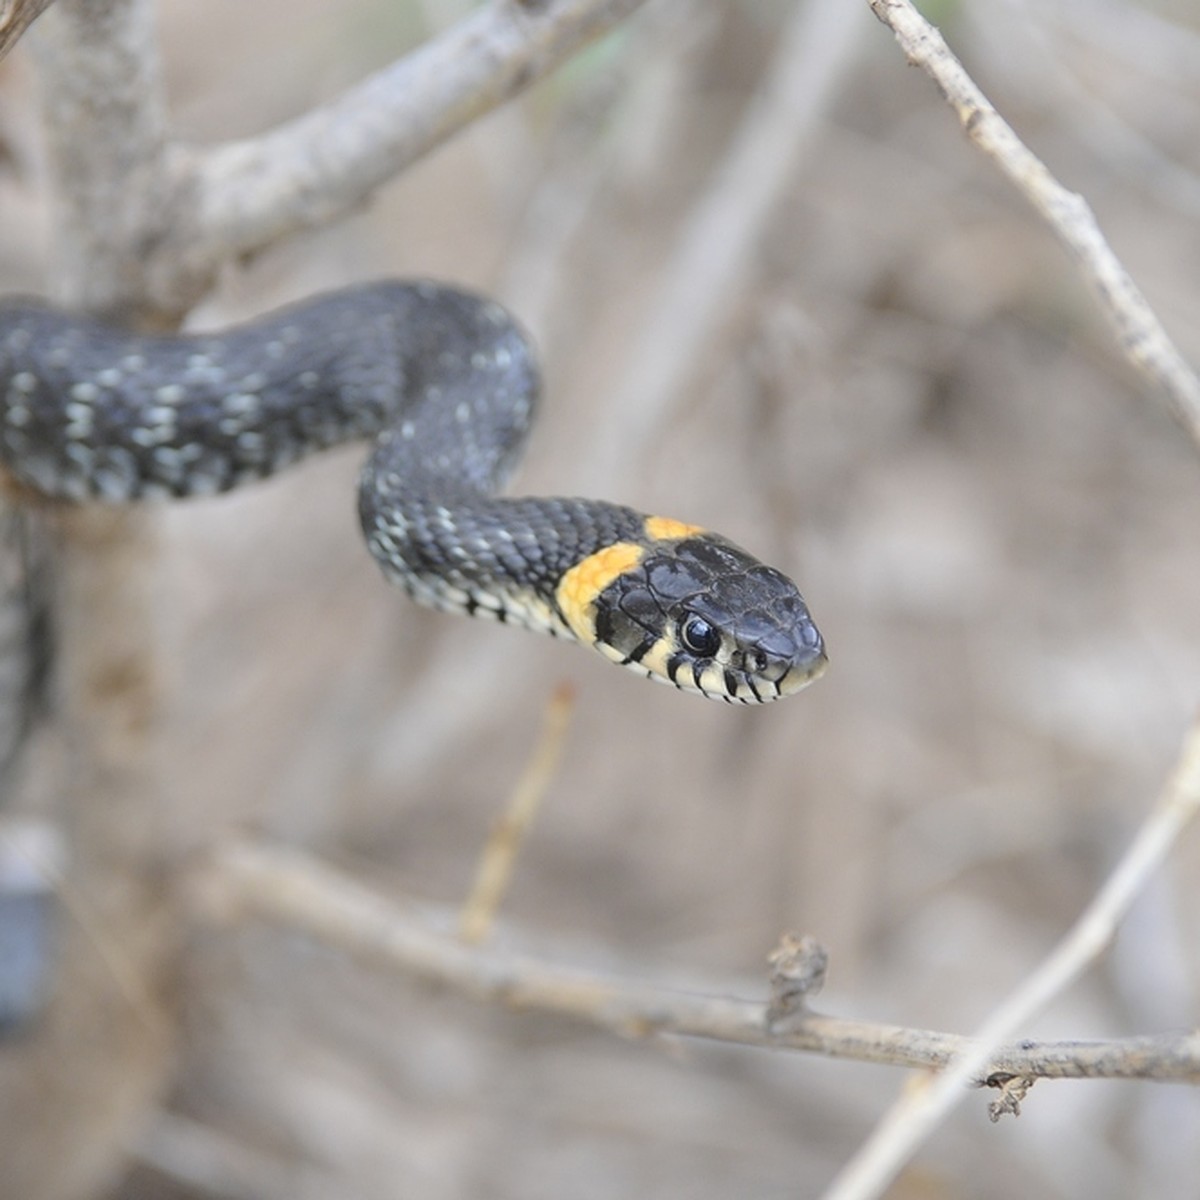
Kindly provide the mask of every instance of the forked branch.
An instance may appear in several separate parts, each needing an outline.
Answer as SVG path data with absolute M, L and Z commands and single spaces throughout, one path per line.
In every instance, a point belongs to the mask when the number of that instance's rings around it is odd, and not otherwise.
M 540 4 L 496 0 L 336 99 L 262 135 L 205 149 L 173 147 L 170 166 L 178 211 L 154 257 L 157 267 L 151 286 L 162 304 L 177 311 L 196 298 L 218 266 L 233 257 L 253 253 L 289 234 L 330 221 L 360 206 L 378 187 L 459 130 L 528 87 L 640 7 L 644 0 L 544 0 Z

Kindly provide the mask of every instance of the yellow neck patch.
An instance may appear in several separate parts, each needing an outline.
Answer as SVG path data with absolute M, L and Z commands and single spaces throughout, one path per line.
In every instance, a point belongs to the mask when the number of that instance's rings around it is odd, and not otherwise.
M 555 595 L 558 606 L 571 630 L 580 642 L 589 646 L 595 643 L 595 615 L 597 598 L 617 577 L 638 564 L 645 552 L 643 547 L 630 542 L 616 542 L 586 557 L 563 575 L 556 589 Z
M 679 521 L 672 518 L 659 516 L 650 516 L 645 519 L 644 528 L 646 536 L 653 540 L 666 540 L 682 538 L 706 532 L 702 527 Z

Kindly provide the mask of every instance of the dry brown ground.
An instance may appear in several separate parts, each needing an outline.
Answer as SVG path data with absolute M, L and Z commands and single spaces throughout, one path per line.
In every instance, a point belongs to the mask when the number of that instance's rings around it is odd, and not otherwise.
M 737 976 L 751 995 L 781 929 L 813 932 L 832 955 L 825 1010 L 965 1031 L 1035 962 L 1093 892 L 1153 797 L 1200 695 L 1200 467 L 1179 431 L 1137 388 L 1059 249 L 969 147 L 930 87 L 869 18 L 837 104 L 806 153 L 685 388 L 601 486 L 613 498 L 710 524 L 788 568 L 802 583 L 831 648 L 829 676 L 800 698 L 760 711 L 732 711 L 649 686 L 551 641 L 414 610 L 382 584 L 356 533 L 352 499 L 360 449 L 344 449 L 266 486 L 167 513 L 177 704 L 174 810 L 197 846 L 238 825 L 308 846 L 381 886 L 450 903 L 464 895 L 481 842 L 525 759 L 554 685 L 569 679 L 579 697 L 562 767 L 521 865 L 505 916 L 574 961 Z M 896 1070 L 700 1045 L 650 1046 L 491 1008 L 362 971 L 301 940 L 256 930 L 204 940 L 194 948 L 187 1035 L 168 1109 L 280 1164 L 280 1195 L 374 1198 L 796 1197 L 817 1194 L 902 1083 Z M 574 491 L 614 430 L 609 403 L 679 241 L 762 77 L 788 5 L 661 6 L 656 15 L 416 167 L 355 218 L 232 271 L 195 321 L 212 325 L 330 285 L 383 274 L 436 276 L 492 290 L 524 316 L 542 344 L 549 378 L 543 419 L 520 483 L 533 491 Z M 1062 0 L 1040 5 L 961 3 L 943 11 L 944 29 L 993 100 L 1069 185 L 1088 195 L 1112 241 L 1192 361 L 1199 361 L 1200 25 L 1157 27 L 1137 5 Z M 1020 1120 L 989 1127 L 980 1100 L 953 1118 L 896 1187 L 896 1197 L 1185 1195 L 1200 1173 L 1200 1096 L 1182 1087 L 1081 1083 L 1039 1085 Z M 171 0 L 161 12 L 177 129 L 200 140 L 252 133 L 327 96 L 423 36 L 416 5 Z M 1195 1024 L 1200 973 L 1200 851 L 1194 836 L 1139 906 L 1112 954 L 1040 1019 L 1028 1036 L 1111 1036 Z M 0 262 L 5 290 L 40 284 L 44 208 L 8 178 L 0 195 Z M 21 155 L 38 156 L 21 55 L 0 69 L 4 134 Z M 194 1200 L 209 1195 L 142 1164 L 115 1194 L 130 1200 Z

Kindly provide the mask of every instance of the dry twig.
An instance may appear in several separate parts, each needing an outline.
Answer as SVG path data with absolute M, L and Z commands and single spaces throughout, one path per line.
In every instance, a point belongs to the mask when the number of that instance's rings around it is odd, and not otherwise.
M 963 1096 L 965 1087 L 982 1076 L 1035 1076 L 1037 1072 L 1019 1070 L 999 1072 L 987 1066 L 997 1046 L 1069 984 L 1106 948 L 1138 893 L 1161 864 L 1200 811 L 1200 717 L 1192 727 L 1175 768 L 1156 805 L 1099 892 L 1058 945 L 991 1015 L 964 1053 L 928 1087 L 906 1089 L 828 1191 L 825 1200 L 865 1200 L 881 1195 L 901 1166 Z M 1194 1067 L 1178 1078 L 1200 1081 Z M 1002 1077 L 995 1081 L 1002 1086 L 1011 1081 Z M 1189 1040 L 1200 1042 L 1200 1036 L 1189 1034 Z
M 183 312 L 206 289 L 216 269 L 232 257 L 252 253 L 292 233 L 335 219 L 362 204 L 374 190 L 465 126 L 517 94 L 639 8 L 645 0 L 552 0 L 534 5 L 502 1 L 491 3 L 331 102 L 258 137 L 204 149 L 173 147 L 169 162 L 172 214 L 147 264 L 148 289 L 159 307 Z
M 1150 386 L 1165 398 L 1174 414 L 1200 448 L 1200 379 L 1182 357 L 1141 292 L 1106 241 L 1084 197 L 1066 189 L 1020 139 L 982 93 L 947 46 L 939 31 L 922 17 L 908 0 L 868 0 L 877 17 L 892 30 L 910 62 L 926 70 L 957 114 L 967 134 L 1029 202 L 1063 244 L 1096 295 L 1127 359 Z
M 771 1002 L 730 999 L 730 983 L 689 986 L 651 984 L 572 968 L 534 956 L 488 947 L 466 946 L 455 934 L 456 914 L 388 899 L 299 851 L 242 842 L 222 851 L 198 873 L 195 890 L 197 916 L 205 923 L 260 919 L 301 931 L 366 962 L 433 982 L 478 1000 L 571 1017 L 625 1036 L 680 1035 L 737 1044 L 791 1049 L 868 1062 L 907 1067 L 942 1068 L 974 1049 L 972 1040 L 949 1034 L 815 1014 L 802 1004 L 781 1003 L 780 986 Z M 1026 1043 L 994 1049 L 975 1063 L 975 1082 L 997 1084 L 1007 1077 L 1080 1078 L 1108 1077 L 1200 1081 L 1200 1033 L 1167 1035 L 1101 1042 Z M 792 940 L 781 948 L 785 957 L 802 950 L 805 996 L 815 991 L 822 953 L 806 941 Z
M 651 319 L 631 352 L 610 407 L 609 433 L 591 454 L 583 490 L 594 489 L 617 474 L 631 447 L 655 445 L 654 431 L 693 372 L 750 263 L 763 228 L 802 157 L 821 128 L 821 122 L 851 66 L 862 32 L 860 11 L 841 0 L 814 0 L 799 4 L 783 33 L 769 70 L 707 190 L 692 208 L 651 309 Z
M 460 920 L 460 935 L 467 943 L 476 944 L 486 939 L 510 883 L 517 856 L 558 765 L 574 702 L 573 692 L 567 685 L 556 690 L 546 707 L 542 734 L 514 790 L 506 810 L 496 823 L 482 853 L 473 886 L 464 904 Z
M 0 59 L 2 59 L 34 20 L 49 7 L 53 0 L 0 0 Z

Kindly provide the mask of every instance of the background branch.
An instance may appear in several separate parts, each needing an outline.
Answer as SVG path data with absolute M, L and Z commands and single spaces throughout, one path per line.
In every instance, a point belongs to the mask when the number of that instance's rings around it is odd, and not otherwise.
M 1109 944 L 1138 893 L 1161 866 L 1175 844 L 1200 813 L 1200 717 L 1193 725 L 1171 776 L 1157 802 L 1101 889 L 1057 946 L 988 1018 L 969 1047 L 926 1087 L 905 1090 L 828 1191 L 826 1200 L 865 1200 L 882 1195 L 903 1164 L 963 1097 L 963 1088 L 974 1079 L 994 1072 L 987 1065 L 999 1044 L 1081 974 Z M 1181 1078 L 1200 1080 L 1193 1064 Z M 1185 1039 L 1194 1048 L 1200 1044 L 1200 1035 L 1190 1035 Z
M 1200 448 L 1200 379 L 1180 354 L 1159 319 L 1103 235 L 1085 198 L 1065 188 L 1025 145 L 966 72 L 935 27 L 923 18 L 909 0 L 868 0 L 877 17 L 892 30 L 910 62 L 922 68 L 932 78 L 958 116 L 970 140 L 985 153 L 1033 207 L 1065 247 L 1099 302 L 1103 313 L 1117 337 L 1121 351 L 1143 379 L 1163 397 L 1196 446 Z
M 195 915 L 205 924 L 253 920 L 269 922 L 302 932 L 365 962 L 433 982 L 480 1001 L 500 1003 L 514 1009 L 567 1016 L 625 1036 L 678 1035 L 743 1045 L 789 1049 L 893 1066 L 941 1069 L 970 1053 L 973 1069 L 966 1081 L 982 1082 L 997 1074 L 1055 1078 L 1138 1078 L 1165 1081 L 1200 1081 L 1200 1034 L 1175 1034 L 1110 1041 L 1025 1043 L 1007 1047 L 980 1044 L 962 1036 L 804 1012 L 773 1020 L 769 1002 L 731 999 L 729 983 L 645 984 L 618 976 L 575 969 L 547 959 L 465 943 L 457 933 L 455 913 L 387 898 L 299 851 L 241 842 L 226 848 L 199 870 L 194 881 Z
M 157 516 L 150 511 L 28 504 L 28 516 L 49 528 L 54 629 L 53 707 L 63 756 L 38 781 L 64 831 L 69 894 L 85 922 L 59 915 L 53 996 L 22 1044 L 0 1056 L 0 1124 L 5 1130 L 0 1192 L 35 1199 L 88 1194 L 111 1172 L 115 1150 L 158 1096 L 166 1080 L 176 1022 L 166 986 L 174 949 L 170 911 L 163 894 L 163 867 L 173 854 L 166 780 L 165 708 L 160 638 L 165 612 L 158 561 Z M 61 0 L 39 20 L 30 39 L 37 54 L 50 172 L 56 181 L 53 289 L 63 301 L 81 308 L 104 308 L 135 284 L 145 191 L 133 185 L 161 156 L 166 128 L 150 0 Z
M 333 101 L 259 137 L 201 150 L 175 148 L 172 165 L 176 212 L 155 248 L 150 291 L 158 305 L 173 311 L 185 310 L 209 286 L 214 271 L 229 258 L 259 251 L 284 236 L 329 221 L 361 205 L 374 190 L 457 131 L 531 85 L 640 7 L 644 0 L 556 0 L 535 4 L 496 0 Z
M 643 330 L 627 357 L 612 398 L 612 419 L 598 436 L 581 489 L 593 492 L 618 475 L 631 447 L 654 447 L 658 431 L 670 421 L 689 381 L 705 364 L 705 355 L 736 302 L 741 284 L 753 267 L 762 237 L 782 198 L 795 184 L 799 169 L 852 70 L 869 24 L 862 10 L 841 0 L 800 0 L 790 14 L 770 64 L 717 169 L 683 221 L 658 291 L 648 306 Z
M 145 248 L 172 217 L 162 194 L 162 168 L 166 151 L 166 108 L 152 4 L 142 0 L 61 0 L 29 39 L 39 67 L 39 83 L 55 210 L 52 283 L 57 298 L 72 306 L 162 322 L 163 316 L 146 305 L 143 285 Z
M 517 212 L 538 260 L 548 398 L 526 476 L 532 492 L 576 487 L 602 439 L 622 447 L 603 493 L 713 521 L 797 571 L 837 647 L 836 677 L 797 706 L 753 715 L 704 710 L 535 640 L 407 609 L 381 586 L 352 529 L 353 450 L 246 493 L 170 509 L 169 594 L 147 609 L 139 541 L 153 552 L 153 522 L 70 532 L 70 705 L 118 703 L 79 737 L 74 779 L 48 790 L 71 813 L 79 912 L 98 915 L 61 944 L 70 994 L 36 1030 L 60 1037 L 52 1071 L 36 1061 L 36 1039 L 0 1044 L 1 1192 L 32 1200 L 99 1194 L 133 1123 L 147 1131 L 121 1197 L 222 1195 L 527 1195 L 532 1177 L 565 1194 L 583 1176 L 607 1194 L 818 1194 L 879 1110 L 881 1073 L 819 1060 L 818 1053 L 935 1070 L 977 1045 L 952 1035 L 797 1011 L 767 1026 L 762 981 L 731 988 L 777 930 L 801 920 L 832 947 L 841 994 L 899 1019 L 965 1028 L 1085 905 L 1196 703 L 1200 496 L 1172 424 L 1137 411 L 1056 246 L 1016 208 L 880 38 L 846 33 L 866 9 L 824 4 L 790 7 L 657 1 L 654 13 L 520 106 L 530 139 L 518 161 L 462 138 L 343 224 L 221 274 L 208 324 L 371 273 L 430 273 L 496 294 L 529 321 L 512 272 Z M 390 45 L 416 42 L 409 6 L 271 0 L 241 9 L 235 37 L 206 6 L 160 5 L 180 147 L 164 135 L 152 40 L 56 117 L 114 145 L 115 179 L 86 143 L 53 150 L 54 172 L 93 200 L 67 200 L 62 237 L 43 222 L 42 154 L 15 59 L 1 77 L 0 256 L 11 287 L 43 288 L 42 242 L 63 255 L 63 298 L 166 325 L 206 287 L 222 254 L 215 229 L 181 275 L 171 258 L 200 220 L 201 181 L 229 128 L 269 129 L 327 79 L 363 78 Z M 428 895 L 462 895 L 498 781 L 519 774 L 523 727 L 563 675 L 578 672 L 578 722 L 563 748 L 566 766 L 513 875 L 509 909 L 523 926 L 574 931 L 580 945 L 510 954 L 511 929 L 464 961 L 453 912 L 392 903 L 304 856 L 292 862 L 308 901 L 247 900 L 246 921 L 224 930 L 177 889 L 194 852 L 217 894 L 241 871 L 206 849 L 248 827 Z M 1186 1195 L 1200 1168 L 1200 1088 L 1047 1088 L 1013 1142 L 949 1122 L 922 1165 L 950 1192 L 1094 1195 Z M 989 65 L 995 102 L 1104 207 L 1105 225 L 1184 332 L 1200 328 L 1191 278 L 1196 232 L 1114 157 L 1027 78 L 1038 64 L 1004 51 L 993 6 L 968 0 L 954 9 L 966 59 Z M 1059 999 L 1053 1031 L 1182 1029 L 1196 1014 L 1196 870 L 1157 873 L 1153 900 L 1122 926 L 1120 951 Z M 1116 68 L 1099 41 L 1076 47 L 1074 62 L 1087 89 L 1189 171 L 1195 71 L 1162 79 L 1163 55 L 1124 39 Z M 1197 1077 L 1195 1034 L 1001 1048 L 981 1069 L 1013 1101 L 1029 1076 Z M 322 164 L 276 174 L 281 229 L 307 228 L 341 181 Z M 641 346 L 662 350 L 677 401 L 624 418 L 613 400 Z M 1047 5 L 1026 7 L 1061 63 L 1117 3 L 1055 32 Z M 575 178 L 587 193 L 553 238 L 531 200 Z M 181 620 L 177 688 L 162 687 L 157 621 Z M 98 54 L 140 31 L 117 22 L 67 39 Z M 252 844 L 249 892 L 276 890 L 274 851 Z M 164 1043 L 175 1030 L 168 1112 L 154 1118 Z M 247 257 L 279 235 L 266 209 L 247 222 Z M 144 17 L 149 8 L 92 0 L 74 15 Z M 351 159 L 350 209 L 370 191 L 370 168 Z M 392 156 L 395 128 L 348 124 Z M 482 10 L 527 25 L 552 5 Z M 497 1010 L 514 996 L 547 1017 L 520 1022 Z M 677 963 L 714 964 L 696 994 Z M 744 1044 L 811 1051 L 805 1059 L 730 1049 Z M 329 942 L 385 969 L 347 970 Z M 167 762 L 158 762 L 164 705 L 174 712 Z M 605 1034 L 667 1038 L 670 1055 Z M 686 1054 L 685 1033 L 714 1043 L 702 1057 Z M 697 220 L 721 196 L 723 220 Z
M 2 59 L 34 20 L 49 7 L 53 0 L 0 0 L 0 59 Z

